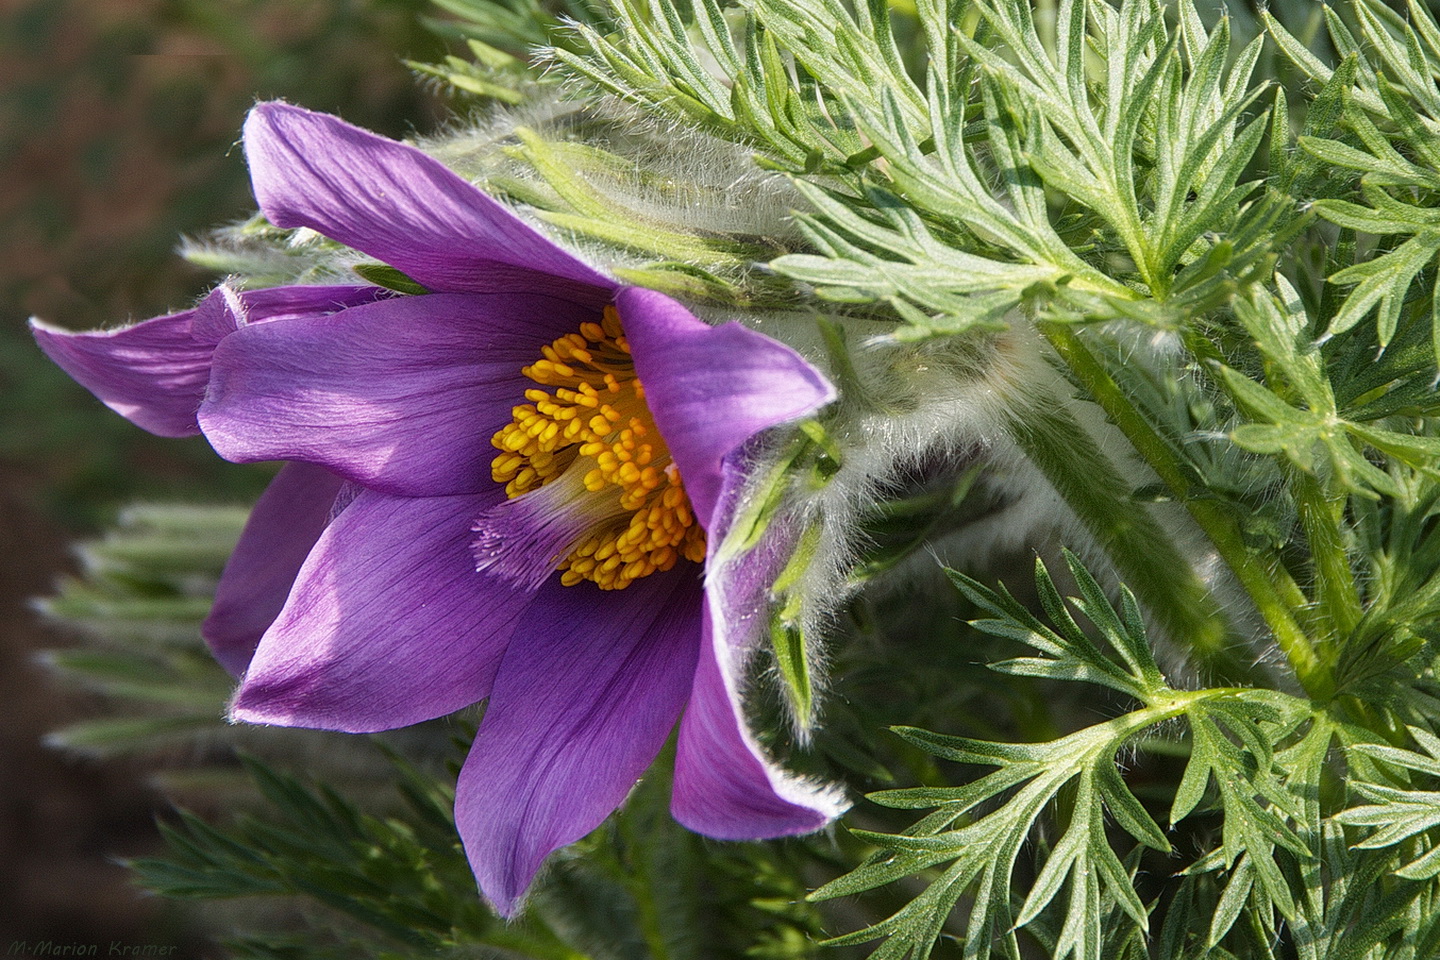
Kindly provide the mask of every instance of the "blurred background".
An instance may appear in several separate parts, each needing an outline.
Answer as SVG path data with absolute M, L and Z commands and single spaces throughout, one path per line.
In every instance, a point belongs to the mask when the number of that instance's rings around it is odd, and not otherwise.
M 116 325 L 190 306 L 215 280 L 174 255 L 178 239 L 245 216 L 254 208 L 237 139 L 245 112 L 256 99 L 286 98 L 396 137 L 428 128 L 441 111 L 401 60 L 437 58 L 439 42 L 418 24 L 427 0 L 0 0 L 0 953 L 15 957 L 38 955 L 42 945 L 154 946 L 150 954 L 184 959 L 211 951 L 166 904 L 139 896 L 117 859 L 156 851 L 155 814 L 163 807 L 139 761 L 91 761 L 44 747 L 46 731 L 99 712 L 99 704 L 53 683 L 36 652 L 76 641 L 41 625 L 30 604 L 76 566 L 70 545 L 99 531 L 128 502 L 159 500 L 245 504 L 263 488 L 267 471 L 221 464 L 202 441 L 158 440 L 113 415 L 43 358 L 25 328 L 30 315 L 74 329 Z

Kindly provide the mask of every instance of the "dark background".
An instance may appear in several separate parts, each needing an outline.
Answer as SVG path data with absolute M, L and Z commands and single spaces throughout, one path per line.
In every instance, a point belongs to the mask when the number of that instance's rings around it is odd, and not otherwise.
M 155 817 L 164 804 L 146 785 L 147 769 L 139 762 L 90 761 L 46 749 L 40 740 L 48 730 L 102 709 L 94 700 L 65 690 L 36 661 L 36 651 L 76 641 L 42 625 L 28 604 L 74 566 L 70 545 L 100 530 L 124 504 L 139 500 L 248 502 L 264 484 L 265 470 L 222 465 L 201 441 L 159 440 L 112 414 L 43 359 L 25 328 L 30 315 L 76 329 L 115 325 L 187 307 L 216 280 L 175 257 L 177 239 L 247 215 L 253 207 L 237 138 L 245 112 L 255 100 L 282 96 L 396 137 L 429 126 L 439 110 L 400 59 L 435 59 L 439 43 L 417 23 L 427 0 L 0 0 L 0 956 L 26 957 L 43 941 L 64 945 L 155 945 L 175 959 L 212 952 L 171 906 L 140 896 L 115 858 L 156 851 Z

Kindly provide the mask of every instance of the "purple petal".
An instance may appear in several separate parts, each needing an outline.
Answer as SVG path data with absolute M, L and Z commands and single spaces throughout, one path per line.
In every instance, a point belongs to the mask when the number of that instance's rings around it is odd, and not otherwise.
M 396 498 L 366 490 L 329 525 L 303 565 L 283 609 L 262 639 L 232 707 L 232 717 L 240 721 L 362 732 L 391 729 L 447 714 L 486 697 L 504 648 L 533 597 L 474 571 L 469 549 L 471 518 L 493 503 L 493 497 Z
M 330 315 L 349 308 L 400 296 L 394 292 L 374 285 L 292 285 L 234 293 L 226 285 L 216 289 L 224 294 L 224 299 L 211 304 L 213 297 L 209 297 L 200 305 L 192 332 L 196 338 L 216 343 L 243 325 Z
M 354 308 L 330 318 L 309 318 L 247 326 L 220 344 L 200 420 L 206 436 L 220 455 L 239 462 L 279 459 L 312 461 L 369 488 L 411 496 L 446 496 L 500 488 L 491 480 L 492 434 L 511 420 L 511 411 L 533 384 L 521 375 L 521 368 L 539 358 L 541 347 L 595 314 L 571 302 L 530 295 L 435 294 L 394 299 Z
M 343 481 L 325 469 L 307 464 L 293 463 L 285 465 L 256 504 L 218 584 L 214 604 L 201 630 L 213 654 L 227 670 L 238 677 L 246 671 L 260 638 L 280 612 L 304 560 L 331 519 Z
M 195 341 L 189 333 L 196 310 L 153 318 L 123 329 L 75 333 L 31 319 L 32 333 L 47 356 L 110 408 L 152 434 L 169 437 L 190 436 L 199 432 L 195 416 L 208 378 L 213 345 Z
M 608 300 L 614 284 L 537 233 L 496 202 L 419 150 L 356 128 L 332 116 L 274 102 L 257 105 L 247 118 L 243 137 L 255 195 L 268 220 L 280 227 L 306 227 L 394 266 L 428 289 L 443 292 L 525 292 L 555 294 L 599 305 Z
M 58 365 L 112 409 L 144 429 L 161 436 L 188 436 L 200 433 L 195 414 L 204 398 L 214 346 L 237 326 L 242 311 L 246 322 L 262 322 L 278 316 L 319 315 L 350 305 L 370 301 L 390 293 L 374 286 L 334 287 L 292 287 L 241 294 L 223 286 L 210 293 L 195 309 L 154 318 L 123 329 L 75 333 L 32 320 L 32 329 L 40 347 Z
M 650 409 L 675 461 L 698 518 L 708 531 L 720 492 L 723 458 L 757 433 L 775 425 L 807 415 L 835 398 L 835 391 L 828 381 L 793 349 L 735 323 L 711 328 L 664 294 L 637 288 L 624 288 L 615 299 Z
M 192 340 L 212 347 L 247 321 L 247 310 L 242 293 L 226 284 L 221 284 L 204 297 L 196 307 L 194 319 L 189 332 Z
M 788 561 L 798 541 L 799 525 L 773 518 L 758 544 L 743 554 L 728 554 L 718 549 L 742 501 L 745 488 L 743 467 L 734 456 L 726 461 L 712 537 L 717 546 L 707 559 L 705 635 L 691 699 L 681 726 L 671 812 L 678 821 L 697 832 L 725 839 L 745 839 L 811 832 L 837 816 L 846 806 L 838 794 L 791 778 L 768 761 L 747 728 L 740 690 L 747 664 L 770 626 L 771 588 Z
M 511 915 L 548 854 L 590 832 L 618 806 L 662 746 L 684 702 L 694 674 L 701 602 L 699 581 L 689 571 L 640 579 L 622 591 L 602 592 L 588 584 L 565 588 L 554 578 L 541 588 L 507 651 L 474 746 L 460 776 L 456 799 L 457 823 L 481 890 L 503 915 Z
M 807 833 L 820 829 L 846 809 L 837 793 L 796 780 L 768 762 L 745 726 L 738 688 L 744 657 L 737 648 L 725 643 L 711 627 L 711 612 L 707 601 L 704 638 L 688 706 L 680 726 L 671 811 L 677 821 L 691 830 L 720 839 L 755 839 Z
M 747 657 L 764 640 L 769 630 L 773 587 L 797 546 L 802 527 L 782 512 L 772 517 L 756 544 L 740 553 L 724 539 L 747 495 L 747 473 L 755 470 L 738 454 L 726 459 L 722 469 L 722 488 L 714 519 L 713 548 L 709 549 L 706 563 L 707 599 L 716 613 L 711 619 L 717 630 L 717 638 Z M 743 670 L 736 670 L 734 676 L 742 676 Z

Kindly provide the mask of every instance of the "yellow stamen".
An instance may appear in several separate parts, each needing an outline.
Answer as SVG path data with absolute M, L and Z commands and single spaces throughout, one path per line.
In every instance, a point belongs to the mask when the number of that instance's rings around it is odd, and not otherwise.
M 620 589 L 651 573 L 671 569 L 681 558 L 697 562 L 705 558 L 705 534 L 696 522 L 677 469 L 648 409 L 615 308 L 607 305 L 601 323 L 589 322 L 541 349 L 542 358 L 521 371 L 527 378 L 551 390 L 531 389 L 524 393 L 527 403 L 513 407 L 512 421 L 494 434 L 492 444 L 501 453 L 492 460 L 492 479 L 505 485 L 508 498 L 520 497 L 558 479 L 566 470 L 580 470 L 585 489 L 595 498 L 597 523 L 559 565 L 562 583 L 570 587 L 588 579 L 604 589 Z

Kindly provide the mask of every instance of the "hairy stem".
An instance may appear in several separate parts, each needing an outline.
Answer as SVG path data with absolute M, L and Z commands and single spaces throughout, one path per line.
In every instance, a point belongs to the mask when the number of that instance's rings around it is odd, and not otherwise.
M 1131 496 L 1132 489 L 1087 431 L 1058 404 L 1015 411 L 1007 423 L 1012 437 L 1060 495 L 1150 613 L 1208 669 L 1225 678 L 1244 679 L 1250 672 L 1250 663 L 1236 648 L 1235 637 L 1213 595 L 1155 518 Z
M 1341 524 L 1346 497 L 1327 490 L 1318 478 L 1297 469 L 1292 471 L 1291 488 L 1315 568 L 1315 590 L 1317 604 L 1326 617 L 1332 634 L 1337 639 L 1344 639 L 1360 621 L 1363 611 L 1358 589 L 1343 539 Z
M 1194 497 L 1190 480 L 1172 449 L 1141 413 L 1071 327 L 1056 323 L 1042 323 L 1039 330 L 1095 401 L 1122 432 L 1145 461 L 1206 534 L 1248 595 L 1271 631 L 1302 686 L 1313 698 L 1326 699 L 1333 691 L 1333 682 L 1324 668 L 1309 637 L 1295 617 L 1307 599 L 1278 561 L 1265 562 L 1247 547 L 1235 518 L 1217 501 Z

